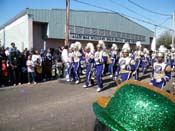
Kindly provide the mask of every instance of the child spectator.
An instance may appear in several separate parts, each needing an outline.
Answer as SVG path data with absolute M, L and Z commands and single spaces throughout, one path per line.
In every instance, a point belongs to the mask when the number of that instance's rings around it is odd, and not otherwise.
M 34 61 L 33 63 L 32 58 L 30 54 L 28 57 L 27 63 L 26 61 L 28 75 L 28 84 L 32 83 L 31 82 L 35 84 L 36 84 L 35 80 L 35 76 L 34 65 Z M 33 80 L 30 79 L 31 77 L 32 79 Z
M 7 64 L 5 60 L 2 60 L 2 87 L 9 85 L 8 84 L 8 69 Z

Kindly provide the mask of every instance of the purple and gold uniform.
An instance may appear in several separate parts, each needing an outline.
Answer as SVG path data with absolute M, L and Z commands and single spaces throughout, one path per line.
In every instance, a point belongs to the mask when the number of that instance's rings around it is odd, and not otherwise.
M 170 79 L 171 75 L 171 69 L 170 65 L 169 65 L 164 62 L 156 62 L 153 64 L 153 68 L 152 75 L 151 84 L 159 88 L 163 88 L 168 80 Z
M 75 83 L 78 84 L 80 80 L 79 73 L 78 73 L 80 62 L 80 58 L 82 55 L 79 51 L 77 46 L 76 45 L 75 50 L 73 53 L 73 63 L 74 61 L 73 68 L 73 73 L 75 77 Z
M 100 92 L 103 87 L 102 77 L 104 69 L 104 60 L 103 55 L 104 51 L 103 51 L 101 46 L 98 44 L 97 47 L 97 51 L 95 53 L 95 59 L 94 57 L 95 63 L 95 69 L 96 77 L 98 85 L 97 91 Z
M 85 49 L 86 51 L 85 56 L 86 70 L 86 75 L 85 82 L 83 87 L 86 88 L 91 86 L 92 85 L 91 81 L 92 69 L 94 65 L 94 48 L 93 43 L 88 43 Z
M 75 45 L 72 44 L 69 50 L 68 55 L 68 59 L 66 64 L 67 68 L 67 75 L 68 73 L 67 77 L 67 81 L 69 81 L 73 80 L 73 46 Z
M 135 80 L 139 80 L 139 67 L 141 63 L 141 57 L 142 51 L 140 50 L 136 50 L 134 53 L 135 67 L 135 71 L 133 72 L 134 78 Z
M 149 65 L 149 52 L 145 47 L 144 50 L 141 56 L 141 63 L 142 71 L 142 75 L 144 75 L 146 70 Z
M 131 58 L 128 56 L 126 57 L 122 57 L 119 59 L 119 63 L 116 70 L 116 77 L 119 77 L 119 81 L 123 82 L 130 79 L 131 75 L 133 70 L 135 70 L 135 61 Z
M 164 58 L 165 54 L 165 53 L 167 50 L 164 46 L 160 46 L 159 51 L 158 55 L 157 53 L 157 58 L 155 63 L 153 65 L 152 76 L 152 80 L 151 78 L 150 84 L 151 84 L 159 88 L 163 88 L 168 80 L 170 80 L 171 76 L 171 66 L 165 62 Z
M 113 44 L 111 48 L 110 55 L 109 54 L 111 62 L 109 65 L 109 69 L 110 77 L 113 77 L 114 71 L 113 72 L 115 62 L 116 62 L 117 53 L 116 49 L 117 51 L 117 45 L 115 44 Z
M 129 56 L 129 54 L 130 48 L 129 43 L 125 43 L 122 49 L 122 55 L 120 59 L 119 57 L 119 62 L 117 63 L 119 63 L 116 70 L 115 75 L 115 80 L 116 78 L 118 83 L 123 82 L 130 79 L 131 77 L 132 71 L 136 70 L 135 69 L 135 63 L 134 59 Z

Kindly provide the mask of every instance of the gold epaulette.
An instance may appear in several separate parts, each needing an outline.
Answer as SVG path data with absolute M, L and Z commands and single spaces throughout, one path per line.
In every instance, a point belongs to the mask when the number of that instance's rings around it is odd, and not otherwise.
M 165 70 L 167 72 L 172 72 L 172 68 L 169 66 L 167 66 Z
M 138 56 L 134 59 L 140 59 L 142 57 Z
M 121 74 L 126 73 L 131 73 L 131 71 L 123 69 L 121 69 L 119 73 Z
M 105 52 L 104 51 L 102 55 L 106 57 L 109 55 Z
M 80 54 L 79 52 L 77 56 L 79 57 L 83 55 L 81 53 Z
M 135 65 L 135 61 L 133 60 L 131 60 L 130 64 L 133 65 Z
M 93 59 L 96 57 L 94 55 L 90 55 L 90 58 Z

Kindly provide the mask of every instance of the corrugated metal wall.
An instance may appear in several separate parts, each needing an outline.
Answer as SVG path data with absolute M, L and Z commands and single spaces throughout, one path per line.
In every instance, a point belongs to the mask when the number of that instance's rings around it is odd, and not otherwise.
M 146 41 L 144 42 L 149 44 L 150 37 L 154 36 L 153 35 L 153 32 L 142 26 L 118 14 L 108 13 L 104 12 L 84 11 L 72 11 L 71 9 L 70 14 L 70 25 L 74 25 L 79 26 L 94 28 L 103 29 L 114 31 L 136 34 L 146 36 Z M 38 10 L 39 9 L 28 9 L 27 11 L 28 13 L 33 15 L 33 19 L 34 21 L 43 22 L 48 22 L 49 24 L 49 38 L 62 39 L 64 39 L 65 29 L 65 10 L 61 9 L 46 10 L 42 9 Z

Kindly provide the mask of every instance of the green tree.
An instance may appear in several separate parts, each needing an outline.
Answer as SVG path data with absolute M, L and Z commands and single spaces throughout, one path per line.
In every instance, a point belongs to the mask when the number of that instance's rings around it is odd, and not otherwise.
M 168 31 L 166 31 L 162 34 L 161 34 L 157 40 L 157 44 L 159 48 L 160 45 L 163 45 L 167 48 L 171 48 L 172 40 L 172 34 Z

